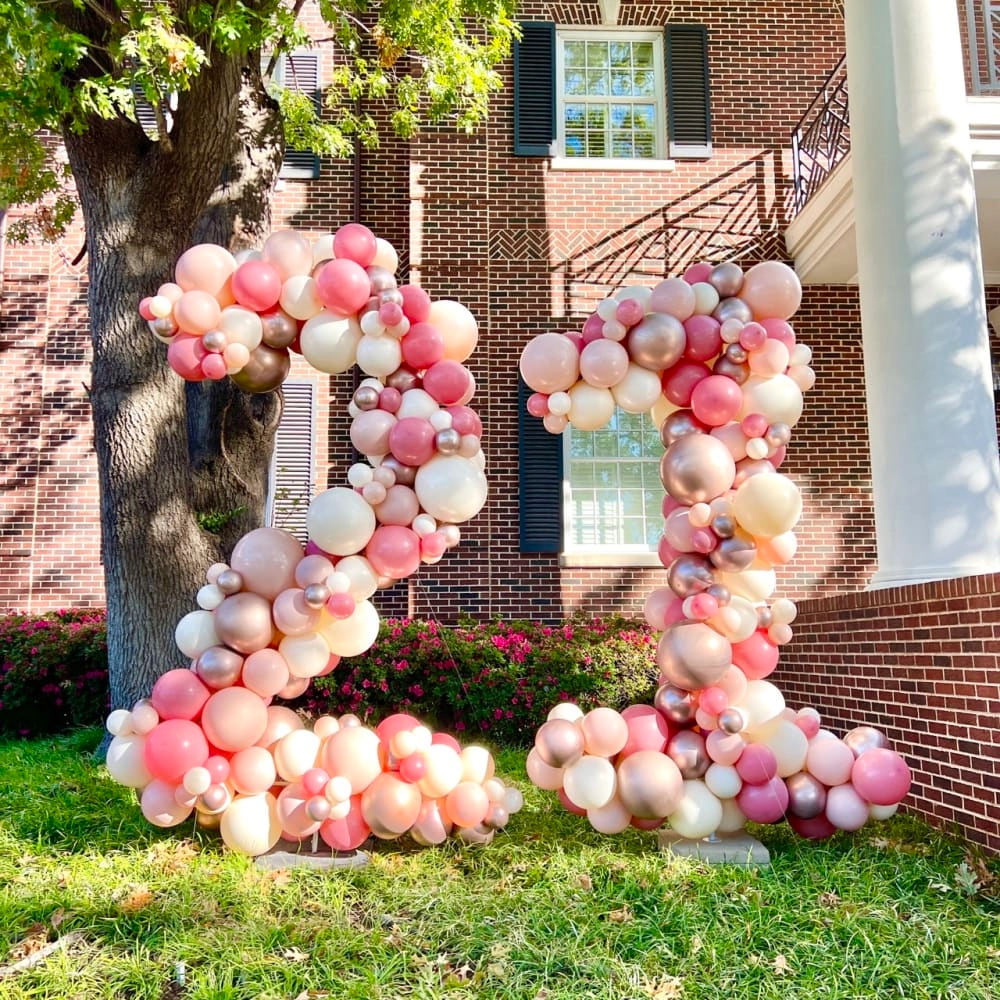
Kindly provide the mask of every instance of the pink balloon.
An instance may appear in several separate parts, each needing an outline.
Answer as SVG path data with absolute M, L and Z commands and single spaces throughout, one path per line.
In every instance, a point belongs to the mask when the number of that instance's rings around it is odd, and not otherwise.
M 200 364 L 208 353 L 203 344 L 200 336 L 178 335 L 167 347 L 167 359 L 170 366 L 177 374 L 189 381 L 201 381 L 206 377 Z
M 399 712 L 386 717 L 375 727 L 375 734 L 384 746 L 388 747 L 394 736 L 401 732 L 409 731 L 421 725 L 420 720 L 410 714 Z M 460 753 L 460 747 L 456 742 L 456 750 Z
M 773 823 L 782 819 L 788 806 L 789 795 L 783 780 L 777 777 L 773 777 L 764 784 L 744 784 L 737 798 L 737 804 L 750 821 L 760 823 Z
M 408 527 L 396 525 L 380 525 L 375 530 L 365 550 L 365 555 L 377 573 L 397 580 L 406 578 L 416 572 L 420 565 L 420 537 Z
M 739 733 L 731 734 L 719 729 L 710 731 L 706 738 L 706 752 L 714 762 L 729 766 L 734 765 L 743 753 L 747 745 L 743 736 Z
M 650 627 L 659 631 L 666 629 L 671 623 L 684 620 L 683 603 L 668 587 L 654 589 L 647 597 L 644 606 L 643 615 Z
M 220 354 L 210 353 L 201 361 L 201 370 L 203 375 L 210 380 L 221 380 L 227 375 L 228 371 L 226 363 L 224 359 Z
M 710 315 L 696 314 L 685 320 L 683 324 L 687 337 L 686 347 L 684 353 L 684 357 L 693 361 L 704 362 L 716 357 L 722 350 L 721 323 Z
M 747 351 L 757 350 L 764 344 L 767 339 L 767 334 L 765 328 L 759 323 L 752 322 L 745 325 L 740 333 L 739 344 Z
M 174 305 L 173 312 L 174 320 L 182 331 L 199 336 L 217 327 L 221 319 L 221 309 L 218 301 L 209 293 L 196 288 L 185 292 Z
M 580 358 L 580 374 L 591 385 L 607 388 L 615 385 L 623 379 L 628 370 L 629 360 L 628 352 L 622 344 L 612 340 L 600 339 L 587 344 L 583 349 Z
M 351 594 L 343 592 L 331 594 L 326 603 L 326 609 L 334 618 L 345 619 L 351 616 L 354 612 L 356 608 L 356 600 Z
M 850 780 L 855 760 L 854 755 L 850 748 L 840 740 L 835 738 L 818 738 L 810 741 L 806 758 L 806 770 L 825 785 L 832 786 L 843 784 Z
M 245 535 L 237 542 L 230 560 L 231 567 L 243 577 L 244 589 L 272 600 L 285 590 L 295 587 L 295 570 L 304 553 L 301 545 L 293 534 L 277 528 L 257 528 Z
M 319 828 L 320 837 L 334 850 L 341 851 L 356 850 L 372 833 L 362 814 L 361 803 L 361 794 L 350 797 L 351 809 L 347 816 L 341 819 L 327 819 Z
M 285 635 L 299 636 L 315 630 L 320 614 L 319 609 L 311 607 L 306 603 L 303 589 L 291 588 L 281 592 L 274 600 L 272 608 L 273 621 L 278 630 Z
M 371 282 L 363 267 L 349 259 L 337 259 L 325 262 L 319 269 L 315 278 L 318 298 L 333 313 L 343 316 L 353 315 L 363 308 L 371 293 Z
M 468 406 L 462 405 L 447 406 L 446 412 L 452 417 L 452 427 L 462 435 L 471 434 L 477 437 L 481 437 L 483 432 L 482 422 L 475 410 Z
M 683 275 L 684 280 L 691 284 L 707 282 L 712 274 L 713 269 L 713 265 L 707 262 L 702 262 L 689 266 L 686 270 Z
M 141 811 L 148 822 L 158 827 L 166 828 L 178 825 L 191 814 L 191 806 L 177 801 L 175 783 L 154 779 L 142 791 L 140 802 Z
M 796 342 L 795 334 L 793 328 L 785 320 L 776 318 L 765 318 L 759 322 L 766 332 L 769 339 L 773 339 L 781 341 L 790 351 L 795 346 Z
M 717 715 L 729 706 L 729 698 L 726 692 L 721 688 L 716 686 L 712 686 L 701 690 L 699 694 L 699 706 L 712 715 Z
M 548 396 L 542 393 L 537 392 L 528 397 L 526 407 L 529 414 L 537 418 L 542 418 L 549 412 L 548 407 Z
M 604 321 L 599 314 L 594 313 L 584 322 L 581 333 L 582 343 L 587 344 L 603 337 L 603 331 Z
M 232 291 L 237 303 L 258 313 L 263 313 L 271 309 L 278 303 L 282 288 L 281 274 L 275 266 L 262 258 L 241 263 L 232 276 Z
M 375 258 L 377 251 L 377 243 L 375 235 L 366 227 L 358 223 L 348 223 L 336 231 L 333 240 L 333 248 L 336 259 L 349 259 L 364 268 L 369 266 Z
M 777 668 L 779 657 L 779 650 L 763 630 L 757 630 L 746 639 L 733 645 L 733 663 L 740 667 L 749 680 L 760 680 L 770 675 Z
M 396 419 L 392 414 L 381 409 L 375 409 L 360 412 L 351 423 L 350 434 L 352 444 L 362 455 L 385 455 L 389 450 L 389 436 L 396 424 Z
M 892 805 L 901 801 L 908 793 L 911 783 L 911 774 L 907 764 L 899 754 L 886 748 L 872 748 L 856 759 L 851 772 L 851 782 L 858 794 L 866 801 L 878 805 Z
M 426 557 L 435 558 L 441 556 L 447 548 L 447 539 L 443 532 L 439 531 L 435 531 L 423 536 L 420 540 L 420 549 L 422 557 Z
M 474 384 L 471 373 L 465 366 L 458 362 L 446 359 L 438 362 L 427 369 L 423 377 L 423 389 L 438 402 L 444 405 L 462 404 Z
M 397 389 L 393 387 L 385 387 L 379 393 L 379 408 L 391 414 L 395 414 L 399 410 L 402 400 L 402 393 Z
M 790 826 L 798 835 L 810 840 L 823 840 L 837 832 L 837 828 L 823 815 L 807 819 L 789 814 L 787 818 Z
M 869 817 L 869 805 L 857 792 L 851 784 L 844 784 L 828 789 L 825 813 L 827 819 L 838 829 L 846 831 L 855 831 L 861 828 L 867 821 Z
M 429 323 L 420 322 L 413 324 L 400 342 L 404 362 L 416 371 L 426 369 L 442 360 L 445 354 L 445 340 L 438 328 Z
M 621 713 L 628 726 L 629 734 L 627 742 L 617 757 L 622 760 L 641 750 L 663 751 L 672 734 L 671 728 L 667 720 L 657 709 L 650 705 L 636 704 L 625 708 Z
M 208 700 L 203 708 L 202 723 L 205 735 L 213 745 L 223 751 L 236 752 L 254 744 L 263 736 L 268 726 L 268 708 L 259 696 L 246 688 L 230 687 L 215 692 Z
M 580 354 L 572 341 L 559 333 L 545 333 L 535 337 L 523 347 L 518 367 L 527 386 L 537 392 L 547 394 L 567 390 L 575 384 L 579 376 Z
M 443 745 L 451 747 L 455 752 L 460 754 L 462 750 L 461 744 L 454 737 L 449 734 L 441 732 L 433 733 L 432 740 L 432 745 Z
M 693 392 L 698 383 L 712 374 L 710 369 L 704 363 L 682 360 L 663 373 L 662 380 L 664 393 L 669 401 L 680 407 L 686 407 L 690 405 Z
M 184 668 L 179 668 L 167 672 L 159 677 L 153 687 L 150 700 L 162 720 L 177 719 L 192 720 L 199 714 L 210 693 L 194 671 Z
M 150 305 L 152 300 L 152 296 L 147 296 L 142 298 L 139 304 L 138 310 L 142 318 L 148 321 L 152 320 L 155 318 L 150 309 Z
M 557 789 L 557 796 L 562 806 L 568 811 L 578 816 L 586 816 L 587 810 L 578 806 L 570 800 L 563 788 Z
M 738 773 L 742 780 L 749 784 L 762 785 L 767 783 L 773 779 L 777 772 L 777 759 L 773 751 L 767 746 L 763 744 L 751 744 L 746 746 L 735 766 Z
M 726 375 L 709 375 L 698 382 L 692 390 L 690 403 L 692 411 L 699 420 L 712 427 L 719 427 L 733 420 L 738 413 L 743 401 L 743 395 L 740 386 Z
M 310 817 L 306 810 L 306 804 L 312 796 L 301 782 L 294 782 L 282 789 L 277 798 L 277 813 L 282 832 L 288 839 L 300 840 L 320 830 L 321 824 Z
M 182 254 L 175 265 L 175 274 L 177 285 L 185 291 L 196 289 L 206 292 L 227 305 L 231 300 L 230 280 L 234 270 L 235 262 L 232 256 L 224 247 L 207 243 L 193 246 Z
M 430 316 L 432 301 L 427 293 L 421 288 L 414 285 L 409 284 L 398 287 L 403 299 L 402 307 L 405 315 L 412 323 L 425 322 Z
M 245 660 L 242 669 L 242 680 L 245 687 L 262 698 L 269 698 L 278 694 L 287 684 L 290 676 L 287 663 L 282 655 L 275 649 L 266 648 L 250 654 Z
M 409 526 L 420 511 L 419 502 L 412 488 L 401 484 L 392 485 L 387 491 L 386 499 L 374 509 L 378 521 L 383 524 L 392 524 Z
M 144 747 L 144 760 L 147 768 L 154 777 L 175 785 L 180 782 L 186 772 L 191 768 L 203 765 L 209 756 L 209 745 L 201 728 L 194 722 L 181 719 L 171 719 L 160 723 L 147 735 Z
M 435 445 L 436 431 L 427 419 L 420 417 L 406 417 L 395 422 L 388 434 L 388 446 L 393 456 L 404 465 L 413 466 L 421 466 L 430 460 L 435 454 Z
M 629 298 L 619 303 L 616 309 L 616 313 L 615 318 L 626 327 L 632 326 L 641 321 L 645 313 L 642 305 L 635 299 Z

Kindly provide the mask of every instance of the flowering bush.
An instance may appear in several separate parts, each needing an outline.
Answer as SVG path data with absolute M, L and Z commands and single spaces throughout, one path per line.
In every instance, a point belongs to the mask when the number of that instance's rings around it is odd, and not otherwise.
M 521 621 L 463 622 L 456 628 L 446 628 L 430 620 L 384 619 L 378 641 L 368 652 L 344 662 L 329 676 L 316 679 L 307 693 L 294 704 L 312 714 L 355 712 L 364 720 L 378 720 L 397 711 L 410 713 L 438 729 L 508 745 L 527 745 L 551 708 L 560 701 L 575 701 L 586 709 L 600 704 L 618 708 L 651 698 L 657 681 L 654 634 L 644 625 L 624 619 L 575 618 L 558 627 Z
M 522 621 L 463 622 L 450 628 L 429 620 L 385 619 L 375 646 L 362 655 L 344 661 L 330 676 L 315 679 L 308 692 L 291 705 L 312 715 L 352 712 L 373 723 L 395 712 L 408 712 L 438 729 L 503 745 L 527 745 L 553 705 L 570 699 L 586 709 L 600 704 L 621 708 L 632 702 L 650 701 L 657 681 L 654 634 L 643 624 L 620 618 L 601 619 L 577 617 L 557 627 Z M 28 736 L 57 732 L 76 726 L 103 724 L 109 709 L 105 617 L 101 610 L 75 610 L 0 618 L 0 732 Z
M 0 619 L 0 732 L 29 736 L 58 732 L 77 726 L 102 724 L 108 712 L 109 700 L 105 614 L 103 610 L 76 609 L 35 615 L 16 615 Z

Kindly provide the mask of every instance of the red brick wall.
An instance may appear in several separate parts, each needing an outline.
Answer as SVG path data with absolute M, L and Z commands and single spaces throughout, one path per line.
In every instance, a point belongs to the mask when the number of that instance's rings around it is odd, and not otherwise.
M 911 768 L 915 781 L 905 806 L 942 826 L 959 828 L 971 839 L 1000 853 L 1000 574 L 984 576 L 800 602 L 793 641 L 783 648 L 781 664 L 771 679 L 781 688 L 789 705 L 797 708 L 812 704 L 822 713 L 823 724 L 841 734 L 856 725 L 871 724 L 885 731 Z

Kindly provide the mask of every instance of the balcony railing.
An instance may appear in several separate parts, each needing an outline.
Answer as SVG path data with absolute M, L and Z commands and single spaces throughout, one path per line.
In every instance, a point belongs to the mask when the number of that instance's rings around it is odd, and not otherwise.
M 965 0 L 972 90 L 973 95 L 1000 95 L 1000 0 Z
M 790 216 L 796 215 L 850 151 L 850 129 L 847 82 L 846 57 L 843 57 L 827 78 L 819 93 L 794 130 L 792 137 L 793 194 Z

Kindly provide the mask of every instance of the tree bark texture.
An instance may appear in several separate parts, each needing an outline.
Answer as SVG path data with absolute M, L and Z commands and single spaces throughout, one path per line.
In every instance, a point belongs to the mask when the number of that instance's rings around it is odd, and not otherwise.
M 262 90 L 256 52 L 241 59 L 219 55 L 179 97 L 169 149 L 148 139 L 137 125 L 124 120 L 93 120 L 85 132 L 64 134 L 87 230 L 90 326 L 93 345 L 91 400 L 101 496 L 102 550 L 106 588 L 110 682 L 113 707 L 128 707 L 149 694 L 156 677 L 170 668 L 188 665 L 173 643 L 178 619 L 196 607 L 194 597 L 210 564 L 221 559 L 242 532 L 260 523 L 270 452 L 280 404 L 276 394 L 250 399 L 228 380 L 189 388 L 167 365 L 165 347 L 152 336 L 136 310 L 141 298 L 172 278 L 174 263 L 183 251 L 199 240 L 257 242 L 269 223 L 270 196 L 281 155 L 280 118 Z M 224 539 L 200 530 L 196 514 L 230 511 L 242 507 L 248 511 Z M 255 102 L 241 102 L 244 92 L 255 92 Z

